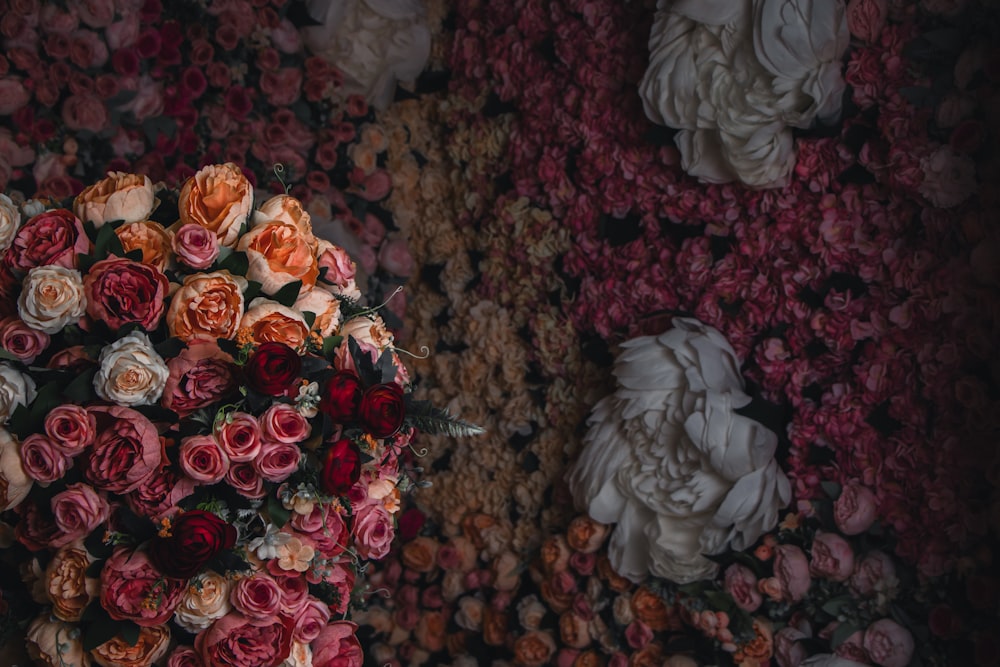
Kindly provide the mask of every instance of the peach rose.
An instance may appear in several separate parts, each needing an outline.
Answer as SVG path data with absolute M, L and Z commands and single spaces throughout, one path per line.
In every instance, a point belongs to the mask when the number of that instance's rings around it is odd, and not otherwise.
M 153 664 L 166 654 L 170 644 L 170 631 L 168 626 L 163 625 L 148 627 L 140 627 L 138 640 L 132 644 L 118 636 L 100 645 L 91 651 L 94 662 L 103 667 L 147 667 Z
M 317 262 L 309 238 L 300 231 L 294 224 L 278 220 L 272 220 L 256 226 L 239 240 L 237 249 L 245 252 L 249 261 L 247 278 L 261 283 L 264 294 L 272 295 L 288 284 L 298 280 L 302 282 L 301 292 L 307 292 L 315 286 L 319 273 Z
M 741 663 L 744 659 L 752 664 L 766 664 L 772 656 L 774 651 L 773 630 L 771 623 L 767 619 L 760 617 L 755 617 L 752 626 L 756 636 L 747 643 L 739 645 L 737 652 L 734 656 L 734 660 Z
M 675 629 L 679 624 L 679 620 L 673 611 L 658 594 L 643 586 L 636 589 L 632 596 L 631 603 L 632 610 L 636 618 L 644 623 L 655 631 L 661 631 L 669 629 Z
M 82 545 L 70 545 L 63 546 L 53 557 L 46 569 L 45 579 L 47 595 L 53 606 L 52 611 L 53 615 L 62 620 L 72 622 L 79 621 L 84 609 L 99 593 L 99 580 L 86 574 L 88 568 L 93 560 Z
M 218 338 L 234 338 L 244 313 L 243 291 L 249 286 L 244 278 L 231 275 L 227 270 L 204 274 L 193 274 L 186 277 L 183 284 L 173 295 L 166 316 L 167 325 L 171 335 L 187 342 L 197 337 Z
M 156 221 L 142 220 L 124 224 L 115 230 L 116 234 L 126 253 L 137 249 L 142 251 L 142 257 L 141 262 L 155 267 L 161 271 L 166 269 L 171 260 L 173 239 L 172 234 Z
M 483 610 L 482 629 L 483 641 L 490 646 L 501 646 L 505 644 L 507 635 L 508 625 L 508 617 L 506 613 L 496 610 L 487 605 Z
M 116 221 L 134 222 L 146 219 L 154 209 L 155 199 L 152 182 L 148 176 L 118 172 L 109 172 L 107 177 L 86 188 L 74 199 L 73 210 L 77 217 L 83 221 L 91 221 L 98 229 L 107 222 Z
M 559 617 L 559 631 L 562 642 L 568 646 L 577 649 L 583 649 L 591 643 L 592 639 L 589 632 L 589 623 L 584 618 L 572 611 L 566 611 Z
M 263 297 L 253 299 L 239 324 L 239 328 L 248 330 L 251 338 L 255 343 L 278 342 L 297 349 L 304 345 L 309 335 L 309 328 L 300 312 Z
M 47 667 L 87 667 L 90 663 L 88 655 L 84 652 L 77 625 L 53 620 L 49 613 L 45 613 L 32 621 L 25 634 L 26 651 L 35 664 Z
M 402 546 L 402 561 L 405 567 L 416 572 L 428 573 L 435 569 L 436 563 L 436 557 L 439 546 L 437 541 L 428 537 L 419 536 Z
M 556 641 L 550 633 L 543 631 L 529 631 L 515 641 L 513 648 L 516 663 L 525 667 L 540 667 L 547 664 L 556 651 Z
M 445 616 L 439 611 L 422 611 L 414 631 L 414 635 L 419 645 L 427 651 L 436 652 L 444 648 L 446 625 Z
M 179 194 L 178 205 L 180 219 L 183 224 L 194 223 L 213 231 L 219 239 L 219 243 L 226 247 L 235 247 L 239 238 L 241 227 L 250 214 L 253 200 L 253 187 L 236 164 L 228 163 L 220 165 L 209 165 L 203 168 L 185 182 Z
M 23 283 L 21 293 L 18 299 L 18 314 L 28 326 L 48 334 L 58 333 L 66 326 L 79 320 L 86 312 L 87 302 L 82 275 L 79 271 L 54 265 L 31 268 Z
M 584 553 L 593 553 L 599 549 L 608 533 L 608 526 L 599 523 L 584 514 L 573 519 L 568 527 L 566 539 L 571 548 Z
M 312 329 L 324 337 L 334 336 L 338 331 L 342 317 L 339 300 L 328 292 L 321 290 L 314 289 L 300 295 L 293 305 L 294 309 L 304 313 L 309 311 L 316 316 L 313 322 Z
M 543 544 L 541 549 L 540 556 L 543 569 L 546 573 L 551 574 L 561 572 L 567 569 L 569 563 L 570 553 L 570 549 L 565 537 L 561 535 L 557 535 L 547 539 Z
M 491 570 L 493 577 L 493 587 L 499 591 L 513 591 L 519 586 L 522 567 L 521 561 L 516 554 L 508 550 L 499 554 L 491 563 Z
M 313 235 L 310 215 L 304 208 L 299 200 L 289 195 L 277 195 L 264 202 L 254 214 L 253 219 L 253 227 L 275 220 L 291 224 L 296 227 L 305 238 L 309 240 L 311 245 L 315 246 L 318 241 Z
M 179 626 L 192 633 L 198 633 L 208 628 L 214 620 L 226 615 L 231 610 L 230 599 L 231 583 L 227 578 L 210 570 L 200 574 L 191 582 L 175 612 L 173 619 Z
M 7 430 L 0 426 L 0 510 L 4 511 L 15 507 L 21 503 L 28 494 L 34 483 L 24 469 L 17 442 Z
M 0 251 L 5 250 L 10 245 L 21 222 L 20 213 L 17 207 L 11 199 L 6 194 L 0 194 Z

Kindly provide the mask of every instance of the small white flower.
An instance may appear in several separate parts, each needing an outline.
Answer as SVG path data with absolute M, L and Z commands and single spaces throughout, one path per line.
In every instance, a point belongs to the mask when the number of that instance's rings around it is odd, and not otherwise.
M 296 407 L 299 413 L 304 417 L 308 419 L 315 417 L 318 413 L 318 407 L 320 402 L 319 387 L 317 382 L 312 382 L 300 386 L 296 400 Z
M 264 535 L 250 540 L 247 545 L 248 550 L 256 553 L 257 557 L 263 560 L 273 559 L 279 557 L 279 548 L 287 544 L 292 536 L 288 533 L 282 532 L 273 524 L 268 523 Z

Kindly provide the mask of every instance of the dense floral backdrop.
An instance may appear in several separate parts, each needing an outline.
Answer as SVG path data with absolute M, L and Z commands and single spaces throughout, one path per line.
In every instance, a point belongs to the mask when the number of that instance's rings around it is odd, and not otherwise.
M 399 522 L 404 545 L 373 579 L 390 597 L 373 599 L 362 633 L 372 664 L 470 664 L 495 659 L 517 664 L 748 664 L 794 665 L 809 655 L 885 665 L 998 663 L 996 535 L 1000 527 L 997 341 L 1000 233 L 994 221 L 999 67 L 996 5 L 988 0 L 854 1 L 847 6 L 851 40 L 842 67 L 847 86 L 839 122 L 794 132 L 797 161 L 788 186 L 767 190 L 701 183 L 683 173 L 671 131 L 647 121 L 637 91 L 646 66 L 653 2 L 588 1 L 429 2 L 425 10 L 433 38 L 428 69 L 377 115 L 357 96 L 338 95 L 338 71 L 304 51 L 294 29 L 294 4 L 229 1 L 200 4 L 117 3 L 102 17 L 86 6 L 7 2 L 3 19 L 0 175 L 8 188 L 68 194 L 112 166 L 134 163 L 153 177 L 175 183 L 198 167 L 187 159 L 237 160 L 264 174 L 280 161 L 293 191 L 346 240 L 379 292 L 410 278 L 390 307 L 406 315 L 400 339 L 431 347 L 430 357 L 412 362 L 417 393 L 489 430 L 475 442 L 426 438 L 422 488 Z M 676 315 L 692 316 L 718 329 L 733 346 L 754 398 L 754 414 L 780 433 L 778 459 L 792 482 L 793 503 L 755 548 L 722 559 L 718 579 L 682 588 L 657 579 L 634 585 L 611 571 L 602 545 L 609 529 L 576 514 L 563 480 L 568 465 L 578 454 L 588 411 L 615 386 L 610 365 L 620 342 L 637 334 L 662 332 Z M 203 12 L 195 25 L 183 10 Z

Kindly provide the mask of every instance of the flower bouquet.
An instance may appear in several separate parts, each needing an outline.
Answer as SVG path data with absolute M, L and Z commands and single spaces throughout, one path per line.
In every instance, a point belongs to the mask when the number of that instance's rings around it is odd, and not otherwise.
M 26 628 L 27 652 L 35 660 L 50 665 L 287 666 L 361 664 L 363 654 L 348 612 L 363 595 L 365 562 L 385 557 L 394 536 L 400 493 L 413 484 L 404 466 L 417 430 L 471 435 L 479 429 L 411 397 L 409 375 L 377 310 L 360 305 L 353 263 L 344 250 L 313 235 L 309 218 L 297 199 L 280 194 L 255 207 L 253 186 L 234 163 L 201 168 L 178 192 L 156 191 L 147 177 L 115 172 L 64 204 L 32 200 L 18 204 L 0 194 L 0 462 L 0 508 L 14 535 L 7 555 L 17 559 L 40 611 Z

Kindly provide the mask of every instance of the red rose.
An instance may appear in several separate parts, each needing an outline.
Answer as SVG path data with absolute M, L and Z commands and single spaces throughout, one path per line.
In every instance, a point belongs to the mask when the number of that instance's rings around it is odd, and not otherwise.
M 375 438 L 385 438 L 394 435 L 402 425 L 405 414 L 404 397 L 403 389 L 395 383 L 385 383 L 370 387 L 363 392 L 358 411 L 358 417 L 366 431 Z
M 333 496 L 343 496 L 359 480 L 361 469 L 360 450 L 354 442 L 346 438 L 342 438 L 331 445 L 327 452 L 320 478 L 320 485 L 325 492 Z
M 20 228 L 4 256 L 4 264 L 14 269 L 26 272 L 31 268 L 48 265 L 58 265 L 67 268 L 75 268 L 77 264 L 77 254 L 84 254 L 89 251 L 90 243 L 84 231 L 82 223 L 73 213 L 65 209 L 54 209 L 32 217 Z
M 324 390 L 320 404 L 320 410 L 331 417 L 335 423 L 347 423 L 356 419 L 363 392 L 359 379 L 353 372 L 339 371 L 331 377 Z
M 298 380 L 301 369 L 301 360 L 297 353 L 290 347 L 282 343 L 274 342 L 268 342 L 260 345 L 247 362 L 244 368 L 247 384 L 254 390 L 266 395 L 275 396 L 284 394 Z
M 200 510 L 191 510 L 180 515 L 172 522 L 170 537 L 155 537 L 149 542 L 148 552 L 150 560 L 156 568 L 166 576 L 179 579 L 188 579 L 201 571 L 204 566 L 219 552 L 232 548 L 236 544 L 237 532 L 235 528 L 211 512 Z
M 84 278 L 84 285 L 87 298 L 87 312 L 93 320 L 106 322 L 113 331 L 127 324 L 136 323 L 148 331 L 155 329 L 164 313 L 164 300 L 169 290 L 169 282 L 165 275 L 153 266 L 123 258 L 114 257 L 96 262 Z

